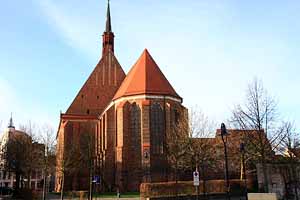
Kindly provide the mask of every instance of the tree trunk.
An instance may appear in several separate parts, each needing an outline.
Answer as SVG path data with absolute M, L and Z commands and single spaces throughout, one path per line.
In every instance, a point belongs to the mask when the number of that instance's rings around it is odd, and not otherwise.
M 267 167 L 264 154 L 262 156 L 261 162 L 262 160 L 262 168 L 264 180 L 263 181 L 263 186 L 264 192 L 268 193 L 268 178 L 267 171 Z
M 93 190 L 92 192 L 93 187 L 92 176 L 91 169 L 90 171 L 89 184 L 89 200 L 92 200 L 92 194 Z
M 205 200 L 206 198 L 206 181 L 205 172 L 205 168 L 203 165 L 202 170 L 203 177 L 202 175 L 203 183 L 203 193 Z
M 17 191 L 20 187 L 20 173 L 16 172 L 16 186 L 15 187 Z
M 175 191 L 176 199 L 178 199 L 178 165 L 176 161 L 175 166 Z
M 42 193 L 43 197 L 43 198 L 41 199 L 46 200 L 46 175 L 44 170 L 43 175 L 43 195 Z
M 287 180 L 286 179 L 288 178 L 286 178 L 284 169 L 280 169 L 280 173 L 282 177 L 284 184 L 284 191 L 285 189 L 284 198 L 287 199 L 288 199 L 289 193 L 288 194 Z
M 31 171 L 29 171 L 27 181 L 27 188 L 30 189 L 31 189 Z
M 62 174 L 61 187 L 61 200 L 63 200 L 64 196 L 64 176 L 65 176 L 63 172 Z
M 293 182 L 294 186 L 295 198 L 297 200 L 299 200 L 298 193 L 298 188 L 297 190 L 298 186 L 298 182 L 296 170 L 296 166 L 294 165 L 294 161 L 292 161 L 292 168 L 291 166 L 292 172 Z

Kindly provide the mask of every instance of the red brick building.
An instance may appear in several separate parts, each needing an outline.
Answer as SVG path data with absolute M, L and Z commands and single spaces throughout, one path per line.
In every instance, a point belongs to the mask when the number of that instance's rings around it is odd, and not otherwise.
M 57 135 L 57 158 L 56 191 L 61 191 L 62 181 L 62 162 L 66 156 L 66 150 L 70 148 L 70 141 L 79 146 L 83 134 L 93 135 L 93 175 L 101 175 L 103 188 L 110 190 L 117 187 L 124 191 L 138 191 L 141 182 L 149 182 L 166 181 L 168 177 L 168 167 L 165 148 L 166 138 L 171 131 L 172 123 L 178 120 L 178 116 L 187 116 L 180 113 L 186 113 L 186 109 L 182 104 L 182 99 L 176 92 L 146 49 L 126 76 L 114 53 L 114 34 L 111 28 L 110 8 L 108 4 L 106 28 L 103 34 L 103 49 L 101 59 L 65 113 L 61 114 L 59 127 Z M 65 190 L 80 190 L 89 188 L 90 174 L 78 164 L 69 174 L 65 174 Z

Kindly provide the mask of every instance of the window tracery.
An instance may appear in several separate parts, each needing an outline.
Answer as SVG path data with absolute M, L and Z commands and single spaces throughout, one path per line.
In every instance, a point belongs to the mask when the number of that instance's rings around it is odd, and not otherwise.
M 155 103 L 151 105 L 150 110 L 150 122 L 151 142 L 151 150 L 153 154 L 162 154 L 164 151 L 164 141 L 165 127 L 164 122 L 165 124 L 164 117 L 164 113 L 162 108 L 159 103 Z

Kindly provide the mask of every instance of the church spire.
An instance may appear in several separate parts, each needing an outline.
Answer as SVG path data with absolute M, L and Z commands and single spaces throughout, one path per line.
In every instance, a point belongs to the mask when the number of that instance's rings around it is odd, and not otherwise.
M 10 122 L 9 120 L 8 128 L 15 128 L 13 124 L 13 121 L 12 114 L 11 112 Z
M 110 51 L 114 52 L 114 33 L 112 31 L 111 24 L 110 7 L 110 1 L 108 0 L 107 8 L 106 25 L 105 30 L 102 37 L 103 42 L 102 43 L 103 48 L 102 51 L 102 56 Z
M 105 32 L 107 32 L 107 33 L 112 31 L 111 26 L 111 20 L 110 11 L 110 7 L 109 0 L 108 0 L 107 11 L 106 24 L 106 28 Z

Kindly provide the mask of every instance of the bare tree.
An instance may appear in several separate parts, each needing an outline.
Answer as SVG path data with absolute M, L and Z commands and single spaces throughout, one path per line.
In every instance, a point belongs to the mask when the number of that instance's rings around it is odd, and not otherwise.
M 199 173 L 203 180 L 203 192 L 206 193 L 206 175 L 209 168 L 213 168 L 216 162 L 217 158 L 215 157 L 213 145 L 214 145 L 214 138 L 210 138 L 213 136 L 214 128 L 217 125 L 211 120 L 199 109 L 195 107 L 195 108 L 191 109 L 189 117 L 189 149 L 188 153 L 191 160 L 190 167 L 199 170 Z
M 277 122 L 277 105 L 274 99 L 267 92 L 264 88 L 262 83 L 255 78 L 249 85 L 246 94 L 246 100 L 243 105 L 236 105 L 233 111 L 232 121 L 234 125 L 238 128 L 242 130 L 251 130 L 251 134 L 245 134 L 244 142 L 247 147 L 247 153 L 251 156 L 253 160 L 257 160 L 262 166 L 263 176 L 263 188 L 266 193 L 268 191 L 268 187 L 267 166 L 266 167 L 267 162 L 271 157 L 273 151 L 277 148 L 284 136 L 281 129 L 278 129 Z
M 35 139 L 35 134 L 36 126 L 29 121 L 27 125 L 21 126 L 19 131 L 10 132 L 8 136 L 8 141 L 4 149 L 4 157 L 6 165 L 5 168 L 9 171 L 15 173 L 16 177 L 16 190 L 19 190 L 20 186 L 23 188 L 24 178 L 28 178 L 27 179 L 25 187 L 30 189 L 31 185 L 31 177 L 33 173 L 40 167 L 42 155 L 44 151 L 43 145 L 37 143 Z
M 180 113 L 174 112 L 174 115 L 177 115 L 177 117 L 173 116 L 173 121 L 171 125 L 171 132 L 167 135 L 166 140 L 167 141 L 165 145 L 166 153 L 169 165 L 174 171 L 175 187 L 176 191 L 176 196 L 178 196 L 178 180 L 179 170 L 183 170 L 187 167 L 186 162 L 189 143 L 188 133 L 188 129 L 189 127 L 187 113 Z
M 65 176 L 69 174 L 72 174 L 78 165 L 80 160 L 78 145 L 74 140 L 68 140 L 66 144 L 65 145 L 63 150 L 57 151 L 57 162 L 56 169 L 60 177 L 56 177 L 56 178 L 60 178 L 60 182 L 61 188 L 60 187 L 61 196 L 61 200 L 63 200 L 64 196 Z
M 40 170 L 42 170 L 42 165 L 44 150 L 44 146 L 43 144 L 39 144 L 38 141 L 37 134 L 40 128 L 36 125 L 38 124 L 33 123 L 29 120 L 26 124 L 22 125 L 21 124 L 19 129 L 23 132 L 27 134 L 29 139 L 24 141 L 25 143 L 26 141 L 26 146 L 23 148 L 26 148 L 26 161 L 23 166 L 25 173 L 25 177 L 27 178 L 26 187 L 30 189 L 31 189 L 31 178 L 33 174 Z
M 80 144 L 80 158 L 81 166 L 85 167 L 84 168 L 84 169 L 88 169 L 89 187 L 89 199 L 91 200 L 92 198 L 93 187 L 92 182 L 92 178 L 94 174 L 95 166 L 95 162 L 94 164 L 95 158 L 94 139 L 94 135 L 89 132 L 87 132 L 82 134 Z
M 213 141 L 212 137 L 215 124 L 214 122 L 208 119 L 208 117 L 203 114 L 200 109 L 194 108 L 195 109 L 190 109 L 190 113 L 183 113 L 179 119 L 173 123 L 171 139 L 167 140 L 167 153 L 169 161 L 174 170 L 175 179 L 176 187 L 177 188 L 178 176 L 179 172 L 185 170 L 189 171 L 196 168 L 202 172 L 201 175 L 205 183 L 206 178 L 206 174 L 204 173 L 208 168 L 213 166 L 215 160 L 213 152 Z M 204 191 L 206 191 L 205 184 L 203 186 Z M 176 193 L 177 196 L 177 189 Z
M 51 174 L 54 174 L 55 170 L 55 162 L 56 158 L 55 153 L 55 148 L 56 140 L 53 129 L 50 125 L 45 124 L 42 127 L 39 131 L 40 131 L 40 141 L 45 147 L 45 152 L 42 157 L 43 157 L 42 163 L 43 175 L 43 181 L 44 179 L 43 188 L 43 199 L 46 199 L 47 192 L 48 178 Z
M 28 150 L 27 148 L 28 140 L 30 141 L 30 138 L 26 135 L 21 133 L 19 134 L 10 135 L 9 139 L 4 148 L 4 152 L 3 153 L 5 161 L 5 166 L 4 166 L 7 172 L 8 171 L 14 173 L 16 177 L 16 181 L 15 190 L 18 191 L 20 187 L 21 179 L 21 177 L 26 175 L 26 171 L 24 167 L 25 166 L 26 166 L 28 161 L 27 156 L 26 154 Z
M 299 153 L 300 149 L 300 134 L 295 131 L 294 125 L 290 122 L 284 122 L 282 126 L 283 132 L 284 132 L 286 137 L 281 141 L 280 148 L 279 148 L 281 152 L 284 156 L 284 162 L 288 164 L 284 168 L 284 173 L 282 173 L 285 183 L 290 182 L 293 187 L 295 198 L 297 200 L 299 199 L 299 195 L 298 192 L 300 187 L 299 182 L 300 176 L 299 172 L 300 168 L 299 167 L 300 157 Z M 287 179 L 288 176 L 290 180 L 285 180 Z M 287 185 L 285 188 L 286 188 L 287 191 Z

